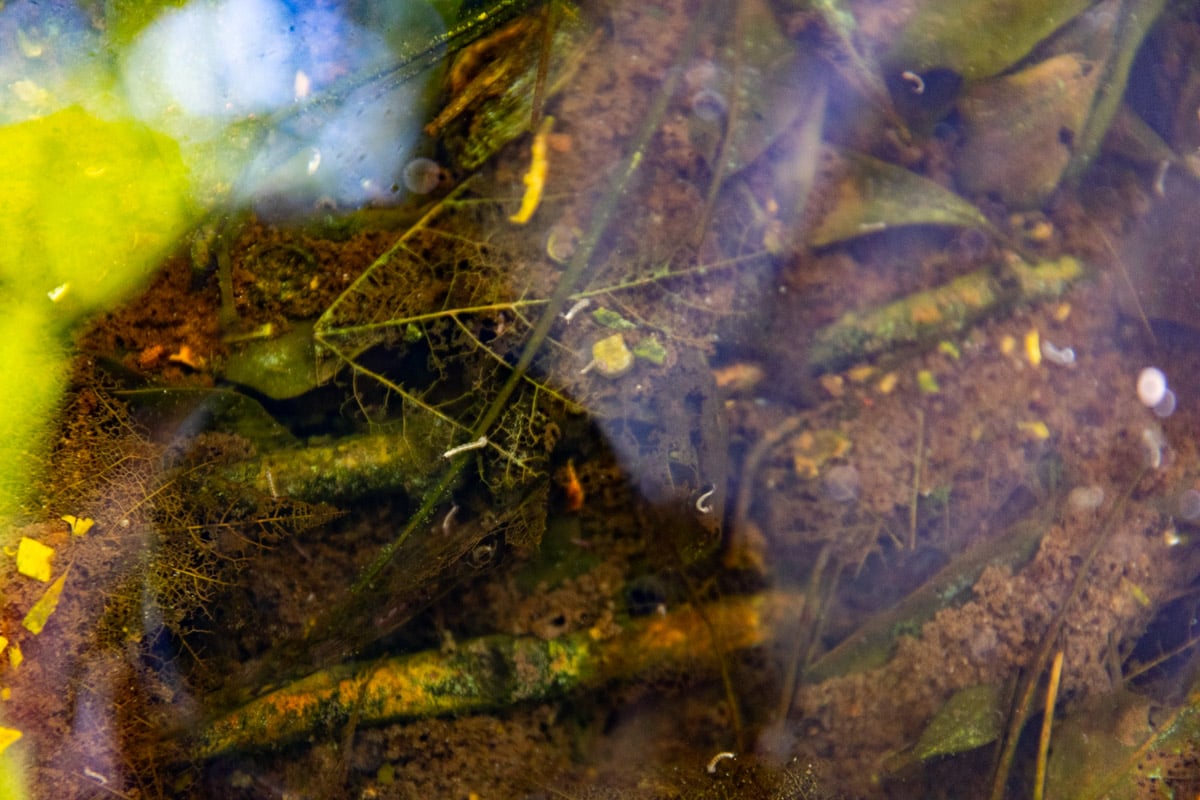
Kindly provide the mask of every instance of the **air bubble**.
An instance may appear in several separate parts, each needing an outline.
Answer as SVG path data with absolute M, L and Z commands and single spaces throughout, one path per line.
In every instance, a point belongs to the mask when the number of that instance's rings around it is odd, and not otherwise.
M 838 465 L 829 469 L 824 478 L 824 487 L 826 496 L 838 503 L 844 503 L 856 500 L 859 496 L 861 485 L 861 479 L 857 469 L 849 465 Z
M 1200 492 L 1195 489 L 1188 489 L 1179 497 L 1179 513 L 1181 518 L 1190 521 L 1194 521 L 1200 518 Z
M 727 112 L 727 101 L 721 93 L 709 88 L 702 88 L 693 94 L 690 100 L 691 109 L 698 119 L 708 122 L 716 122 L 721 120 Z
M 415 194 L 427 194 L 436 189 L 441 180 L 441 166 L 431 159 L 422 157 L 417 157 L 408 162 L 403 171 L 403 179 L 406 189 Z
M 1176 408 L 1176 396 L 1174 392 L 1168 388 L 1159 402 L 1153 406 L 1153 413 L 1160 418 L 1166 418 L 1171 416 L 1174 412 Z
M 1167 379 L 1164 373 L 1156 367 L 1146 367 L 1139 374 L 1137 382 L 1137 393 L 1141 403 L 1150 408 L 1154 408 L 1163 400 L 1167 390 Z

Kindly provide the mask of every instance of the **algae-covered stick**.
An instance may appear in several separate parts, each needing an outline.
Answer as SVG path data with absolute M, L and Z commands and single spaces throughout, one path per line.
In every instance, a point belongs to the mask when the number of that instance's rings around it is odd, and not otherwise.
M 236 484 L 252 486 L 260 495 L 292 497 L 308 502 L 344 503 L 374 494 L 402 492 L 419 496 L 432 482 L 438 462 L 437 444 L 428 436 L 413 430 L 414 425 L 403 431 L 346 437 L 329 444 L 274 450 L 253 459 L 226 468 L 224 476 Z
M 920 292 L 881 307 L 862 312 L 851 312 L 817 332 L 807 362 L 815 372 L 836 371 L 899 349 L 956 335 L 983 318 L 1001 313 L 1016 303 L 1029 302 L 1057 297 L 1084 274 L 1083 266 L 1070 255 L 1031 266 L 1014 257 L 1004 276 L 990 269 L 977 270 L 940 286 Z
M 753 648 L 769 638 L 781 618 L 798 615 L 804 599 L 798 594 L 772 592 L 716 602 L 701 610 L 686 606 L 667 614 L 633 620 L 615 636 L 605 639 L 588 630 L 551 640 L 495 635 L 460 643 L 452 652 L 428 651 L 371 662 L 342 664 L 317 672 L 253 700 L 203 727 L 195 740 L 192 755 L 205 758 L 232 751 L 280 745 L 324 728 L 354 720 L 361 724 L 495 710 L 523 702 L 540 700 L 657 672 L 692 675 L 715 674 L 721 654 L 715 642 L 730 650 Z

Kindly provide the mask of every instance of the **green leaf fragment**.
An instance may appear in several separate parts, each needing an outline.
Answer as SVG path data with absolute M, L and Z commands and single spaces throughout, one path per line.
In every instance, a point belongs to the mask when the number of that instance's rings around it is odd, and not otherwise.
M 620 314 L 609 309 L 602 307 L 592 312 L 593 319 L 600 325 L 617 330 L 630 330 L 636 328 L 636 325 L 623 318 Z
M 633 349 L 634 356 L 648 361 L 658 366 L 663 365 L 666 359 L 667 353 L 666 349 L 658 340 L 656 336 L 650 336 L 638 343 Z

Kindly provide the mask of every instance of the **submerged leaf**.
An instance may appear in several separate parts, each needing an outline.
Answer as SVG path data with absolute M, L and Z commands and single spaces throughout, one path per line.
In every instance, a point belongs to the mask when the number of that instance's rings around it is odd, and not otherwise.
M 976 228 L 995 234 L 994 228 L 974 205 L 932 181 L 902 168 L 865 155 L 844 151 L 828 150 L 836 164 L 834 173 L 838 176 L 837 197 L 833 207 L 807 236 L 808 245 L 821 247 L 899 226 L 914 225 L 939 225 Z
M 979 79 L 997 74 L 1025 57 L 1039 43 L 1090 5 L 1090 0 L 1066 0 L 1051 4 L 1036 0 L 926 0 L 901 28 L 886 61 L 897 70 L 907 70 L 919 73 L 938 67 L 951 69 L 968 79 Z
M 317 371 L 313 335 L 313 322 L 295 323 L 292 330 L 277 338 L 251 341 L 230 357 L 225 367 L 224 378 L 253 388 L 274 399 L 286 399 L 298 396 L 318 385 Z
M 1000 734 L 1004 717 L 1002 706 L 1002 694 L 999 687 L 985 684 L 959 690 L 941 707 L 928 724 L 913 750 L 913 756 L 922 761 L 936 756 L 949 755 L 973 749 L 994 741 Z
M 959 155 L 957 176 L 966 193 L 994 193 L 1009 203 L 1021 207 L 1037 207 L 1056 188 L 1072 157 L 1074 137 L 1084 129 L 1101 72 L 1076 54 L 1063 54 L 1035 64 L 1022 71 L 975 84 L 958 103 L 963 122 L 965 141 Z
M 1068 170 L 1069 177 L 1079 175 L 1091 162 L 1099 148 L 1124 96 L 1133 60 L 1145 36 L 1165 6 L 1165 0 L 1128 0 L 1122 6 L 1110 55 L 1104 67 L 1095 101 L 1085 126 L 1077 139 L 1074 156 Z

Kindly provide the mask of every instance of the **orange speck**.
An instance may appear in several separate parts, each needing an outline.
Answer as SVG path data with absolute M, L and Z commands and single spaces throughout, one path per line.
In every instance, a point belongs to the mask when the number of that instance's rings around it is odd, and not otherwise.
M 189 367 L 195 370 L 201 370 L 205 365 L 205 360 L 196 354 L 189 345 L 185 344 L 180 347 L 178 351 L 168 356 L 168 361 L 181 364 Z
M 921 303 L 911 307 L 911 318 L 914 324 L 935 324 L 942 322 L 942 315 L 941 311 L 935 303 Z
M 583 506 L 585 499 L 585 492 L 578 478 L 573 465 L 573 460 L 568 460 L 562 484 L 566 495 L 566 507 L 569 512 L 579 511 Z
M 157 365 L 166 351 L 166 347 L 161 344 L 154 344 L 142 350 L 137 359 L 138 366 L 143 369 L 148 369 Z

